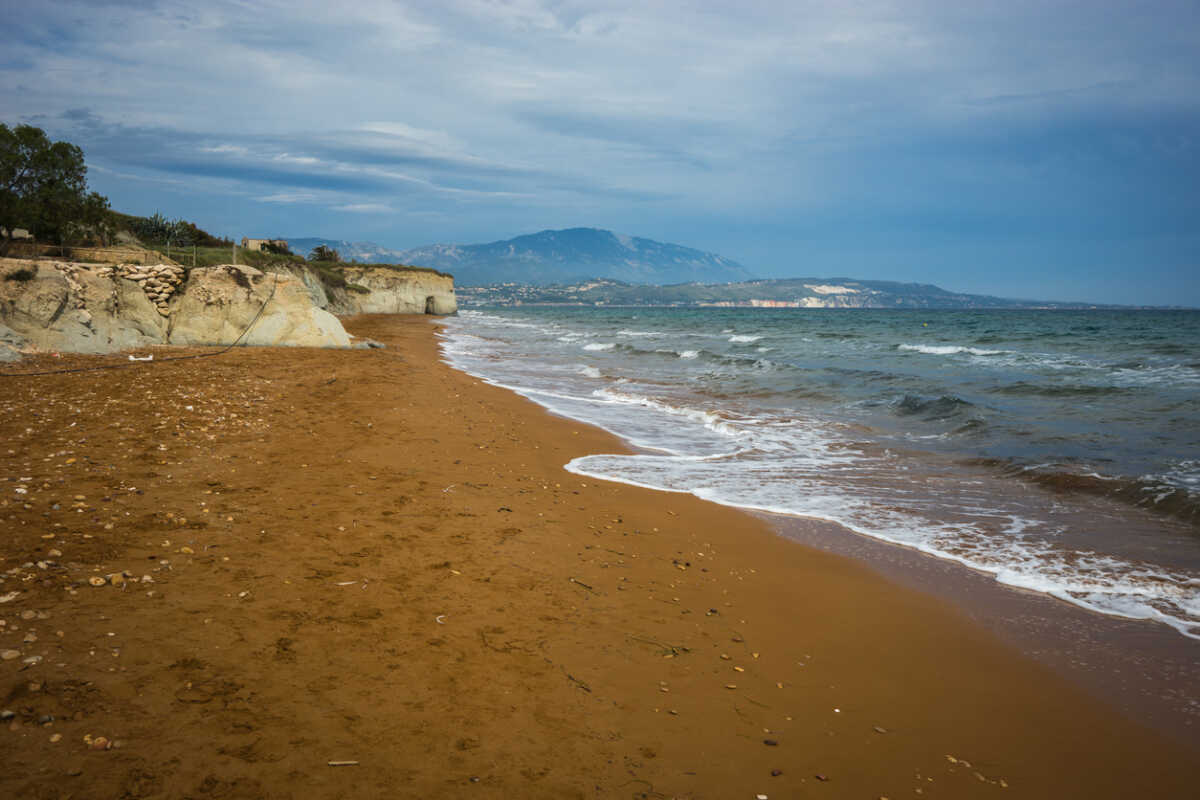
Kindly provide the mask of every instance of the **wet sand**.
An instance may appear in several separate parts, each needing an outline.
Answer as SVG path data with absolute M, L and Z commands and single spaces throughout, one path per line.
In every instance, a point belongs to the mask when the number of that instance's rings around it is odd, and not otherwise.
M 388 350 L 239 349 L 217 358 L 148 363 L 107 371 L 0 380 L 0 599 L 0 649 L 17 655 L 0 663 L 0 707 L 15 714 L 0 727 L 0 788 L 18 797 L 857 797 L 1186 797 L 1199 776 L 1196 747 L 1158 733 L 1066 681 L 939 599 L 901 585 L 850 559 L 786 540 L 759 518 L 683 496 L 582 479 L 561 469 L 574 456 L 625 449 L 613 438 L 447 368 L 438 359 L 433 325 L 425 318 L 361 317 L 345 321 L 350 332 L 384 341 Z M 121 357 L 48 357 L 0 371 L 121 363 Z M 101 736 L 120 747 L 91 750 Z

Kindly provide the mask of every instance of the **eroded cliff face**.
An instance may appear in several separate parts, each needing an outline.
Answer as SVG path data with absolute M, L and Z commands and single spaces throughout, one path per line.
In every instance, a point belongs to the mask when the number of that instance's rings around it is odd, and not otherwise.
M 314 304 L 307 286 L 292 275 L 270 275 L 242 265 L 192 269 L 165 300 L 153 277 L 139 281 L 120 276 L 120 272 L 91 265 L 0 259 L 0 357 L 12 358 L 15 353 L 37 351 L 104 353 L 161 344 L 194 345 L 229 345 L 246 330 L 239 344 L 252 345 L 330 347 L 350 347 L 351 341 L 337 317 Z
M 326 285 L 313 267 L 299 266 L 288 271 L 306 285 L 317 305 L 341 316 L 368 313 L 449 315 L 457 312 L 457 301 L 452 277 L 422 270 L 406 270 L 383 267 L 361 267 L 347 266 L 343 271 L 343 276 L 350 287 L 331 287 Z M 364 292 L 353 286 L 369 290 Z
M 344 271 L 348 287 L 328 288 L 314 268 L 302 266 L 280 273 L 264 273 L 251 267 L 230 265 L 184 270 L 173 266 L 113 266 L 0 258 L 0 361 L 27 351 L 103 353 L 161 344 L 192 345 L 229 345 L 245 332 L 238 344 L 343 348 L 355 346 L 335 314 L 453 314 L 457 309 L 452 277 L 419 270 L 395 270 L 382 267 L 349 267 Z
M 370 293 L 347 291 L 345 300 L 346 312 L 334 309 L 336 313 L 434 314 L 439 316 L 457 313 L 457 303 L 452 277 L 421 271 L 399 271 L 381 267 L 347 267 L 343 274 L 348 282 L 369 289 Z

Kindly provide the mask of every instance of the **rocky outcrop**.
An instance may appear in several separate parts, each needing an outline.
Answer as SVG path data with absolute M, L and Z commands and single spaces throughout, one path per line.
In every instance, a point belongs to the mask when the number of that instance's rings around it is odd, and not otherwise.
M 339 303 L 347 309 L 336 313 L 425 314 L 445 315 L 457 313 L 457 304 L 452 277 L 431 271 L 394 269 L 383 267 L 346 267 L 342 273 L 349 284 L 365 288 L 370 292 L 346 291 L 347 297 L 339 299 Z
M 340 316 L 368 313 L 395 314 L 424 314 L 447 315 L 457 313 L 457 300 L 452 276 L 428 270 L 383 266 L 359 267 L 347 265 L 341 272 L 346 286 L 332 286 L 322 278 L 315 268 L 305 265 L 291 268 L 290 273 L 307 285 L 315 304 Z
M 239 343 L 249 345 L 347 348 L 351 346 L 350 338 L 337 318 L 327 311 L 315 306 L 305 285 L 290 275 L 268 274 L 247 266 L 224 266 L 192 270 L 184 290 L 170 308 L 170 323 L 166 343 L 182 345 L 216 345 L 233 343 L 245 330 L 245 335 Z
M 452 277 L 426 270 L 382 267 L 347 267 L 339 280 L 324 279 L 314 266 L 300 265 L 280 273 L 264 273 L 251 267 L 229 265 L 186 270 L 176 265 L 95 265 L 0 258 L 0 361 L 30 351 L 103 353 L 161 344 L 192 345 L 251 345 L 329 347 L 355 347 L 335 314 L 452 314 L 458 310 Z
M 197 345 L 229 345 L 245 332 L 239 344 L 326 347 L 350 347 L 350 338 L 335 316 L 316 306 L 306 285 L 292 275 L 268 275 L 247 266 L 224 266 L 194 269 L 173 283 L 169 278 L 148 276 L 140 281 L 122 276 L 122 269 L 108 270 L 80 264 L 0 259 L 0 349 L 10 355 L 15 351 L 49 351 L 102 353 L 162 344 Z

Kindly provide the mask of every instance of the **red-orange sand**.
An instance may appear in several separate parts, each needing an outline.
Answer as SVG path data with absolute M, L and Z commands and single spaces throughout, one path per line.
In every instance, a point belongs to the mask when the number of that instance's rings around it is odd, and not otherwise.
M 783 540 L 753 517 L 687 497 L 581 479 L 561 469 L 574 456 L 622 448 L 610 435 L 564 420 L 439 363 L 433 324 L 425 318 L 365 317 L 346 321 L 351 332 L 387 342 L 385 351 L 239 349 L 217 358 L 145 363 L 110 371 L 0 380 L 0 599 L 0 649 L 17 654 L 0 662 L 0 707 L 15 714 L 0 725 L 0 791 L 13 798 L 756 798 L 1183 798 L 1196 796 L 1197 755 L 1131 722 L 998 642 L 942 603 L 889 583 L 861 565 Z M 122 357 L 38 358 L 0 371 L 122 362 Z

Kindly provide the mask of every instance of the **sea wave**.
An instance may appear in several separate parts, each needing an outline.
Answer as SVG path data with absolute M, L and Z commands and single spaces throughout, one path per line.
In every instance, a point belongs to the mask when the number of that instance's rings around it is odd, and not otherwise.
M 733 335 L 729 337 L 728 341 L 732 343 L 753 343 L 762 339 L 763 335 Z
M 962 463 L 990 467 L 1006 476 L 1016 478 L 1043 487 L 1058 495 L 1078 494 L 1102 497 L 1180 519 L 1190 523 L 1200 523 L 1200 468 L 1196 467 L 1197 462 L 1185 461 L 1179 462 L 1178 469 L 1160 474 L 1150 474 L 1139 476 L 1106 475 L 1056 463 L 1024 464 L 1008 459 L 968 459 Z
M 582 349 L 586 351 L 608 351 L 612 350 L 616 347 L 616 343 L 591 343 L 584 345 Z
M 1162 622 L 1193 639 L 1200 639 L 1200 588 L 1189 575 L 1153 564 L 1057 547 L 1047 540 L 1029 534 L 1041 524 L 1015 515 L 1002 520 L 1001 529 L 989 534 L 975 523 L 947 522 L 912 515 L 903 508 L 837 490 L 836 483 L 809 477 L 793 477 L 784 491 L 772 476 L 780 470 L 778 462 L 759 470 L 744 468 L 733 473 L 719 466 L 665 456 L 641 455 L 594 455 L 573 459 L 565 469 L 580 475 L 661 490 L 686 493 L 725 505 L 770 513 L 824 519 L 870 537 L 908 547 L 990 574 L 1000 583 L 1043 593 L 1103 614 Z M 839 465 L 831 464 L 826 471 L 836 471 Z
M 924 397 L 917 395 L 907 394 L 889 404 L 894 414 L 901 416 L 918 416 L 929 421 L 934 421 L 947 419 L 961 415 L 965 410 L 975 406 L 971 402 L 955 396 L 945 395 L 934 398 Z
M 1006 354 L 1011 351 L 999 350 L 993 350 L 957 345 L 934 345 L 912 344 L 899 344 L 897 350 L 913 351 L 933 355 L 947 355 L 966 354 L 978 356 L 989 356 Z

